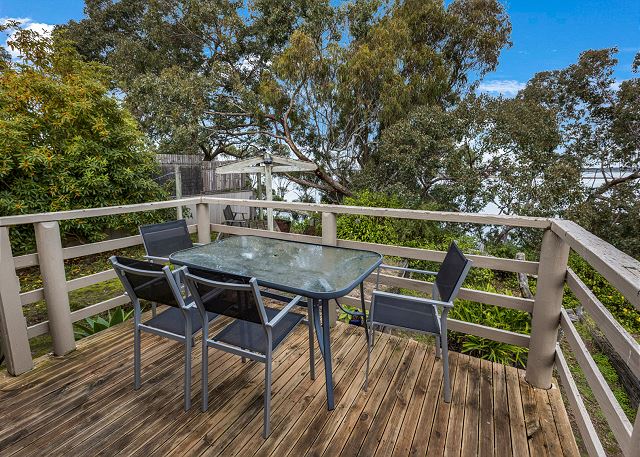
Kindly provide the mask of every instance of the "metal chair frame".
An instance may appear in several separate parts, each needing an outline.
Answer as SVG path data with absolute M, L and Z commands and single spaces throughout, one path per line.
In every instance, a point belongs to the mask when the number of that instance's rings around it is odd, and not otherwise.
M 376 285 L 371 302 L 369 318 L 369 338 L 367 342 L 367 357 L 364 390 L 368 389 L 368 377 L 370 365 L 370 356 L 375 340 L 375 325 L 427 334 L 434 335 L 436 340 L 436 358 L 442 358 L 443 364 L 444 388 L 444 401 L 448 404 L 451 400 L 451 391 L 449 369 L 447 325 L 448 311 L 454 307 L 454 301 L 472 265 L 472 261 L 467 258 L 465 265 L 455 285 L 448 301 L 441 301 L 437 284 L 433 283 L 432 298 L 412 297 L 379 290 L 381 268 L 422 274 L 431 276 L 439 274 L 436 272 L 382 264 L 377 268 Z M 438 308 L 442 309 L 436 322 L 438 326 L 438 332 L 428 332 L 413 328 L 393 325 L 375 320 L 375 303 L 377 297 L 387 297 L 410 303 L 418 303 L 427 306 L 433 306 L 435 315 L 438 316 Z
M 164 266 L 161 271 L 152 271 L 135 268 L 121 264 L 117 260 L 116 256 L 112 256 L 110 260 L 130 299 L 134 306 L 134 390 L 138 390 L 141 386 L 141 332 L 143 331 L 183 343 L 185 352 L 184 395 L 184 407 L 185 411 L 189 410 L 191 405 L 191 394 L 192 350 L 194 346 L 192 324 L 188 311 L 196 308 L 195 303 L 186 303 L 180 291 L 180 282 L 178 278 L 182 275 L 186 267 L 181 268 L 172 272 L 168 266 Z M 185 324 L 184 335 L 178 334 L 154 327 L 141 322 L 142 308 L 139 300 L 132 285 L 126 276 L 126 272 L 152 278 L 159 278 L 164 277 L 178 304 L 183 316 Z M 206 322 L 204 316 L 200 316 L 203 321 L 202 329 L 207 329 L 208 325 L 216 316 L 209 313 Z
M 202 411 L 206 411 L 208 407 L 208 348 L 212 347 L 241 357 L 250 359 L 265 364 L 264 424 L 263 435 L 265 439 L 270 435 L 271 386 L 272 380 L 272 355 L 278 346 L 273 347 L 273 329 L 294 307 L 301 305 L 302 296 L 298 295 L 291 299 L 272 319 L 268 318 L 256 278 L 250 278 L 249 284 L 228 282 L 220 282 L 200 277 L 193 274 L 187 269 L 184 274 L 184 279 L 203 318 L 207 311 L 195 283 L 200 283 L 210 287 L 228 290 L 248 292 L 252 293 L 255 301 L 266 338 L 265 352 L 261 353 L 248 350 L 216 340 L 215 336 L 209 339 L 207 327 L 203 326 L 202 352 Z M 287 334 L 279 344 L 286 339 Z

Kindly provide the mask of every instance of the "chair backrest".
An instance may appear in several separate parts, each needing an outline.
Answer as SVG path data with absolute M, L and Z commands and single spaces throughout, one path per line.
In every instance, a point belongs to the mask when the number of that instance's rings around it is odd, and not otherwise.
M 435 279 L 435 285 L 437 289 L 438 299 L 447 302 L 455 298 L 468 272 L 471 265 L 471 261 L 465 257 L 454 241 L 449 247 L 448 251 Z
M 190 267 L 185 270 L 185 281 L 190 292 L 198 305 L 203 307 L 207 311 L 237 319 L 260 324 L 265 324 L 268 320 L 256 279 L 237 275 L 211 272 Z
M 167 257 L 171 254 L 177 251 L 189 248 L 193 246 L 185 219 L 165 222 L 163 223 L 140 226 L 140 232 L 147 255 L 157 257 Z
M 225 220 L 229 221 L 234 220 L 235 216 L 235 215 L 230 205 L 226 205 L 223 209 L 223 213 Z
M 131 299 L 142 299 L 157 303 L 175 307 L 183 307 L 183 302 L 180 295 L 180 290 L 168 266 L 164 266 L 144 261 L 124 257 L 112 256 L 110 260 L 118 276 Z

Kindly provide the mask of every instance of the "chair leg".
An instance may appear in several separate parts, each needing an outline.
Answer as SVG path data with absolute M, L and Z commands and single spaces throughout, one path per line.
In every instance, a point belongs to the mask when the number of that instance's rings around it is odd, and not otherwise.
M 314 335 L 314 322 L 312 306 L 312 300 L 309 299 L 307 304 L 308 316 L 308 324 L 310 359 L 310 376 L 312 380 L 315 380 L 315 358 Z
M 134 328 L 134 390 L 139 390 L 141 383 L 141 333 L 140 328 L 136 325 Z
M 451 400 L 451 392 L 449 367 L 448 348 L 447 337 L 446 333 L 441 336 L 442 346 L 442 359 L 443 363 L 444 385 L 444 401 L 449 404 Z
M 264 405 L 264 425 L 263 436 L 266 440 L 270 435 L 270 424 L 271 390 L 271 382 L 272 356 L 271 351 L 268 351 L 267 356 L 265 367 L 265 382 Z
M 207 342 L 208 336 L 208 328 L 209 322 L 204 323 L 202 330 L 202 353 L 201 376 L 201 384 L 202 402 L 201 409 L 204 413 L 207 410 L 208 406 L 208 346 Z
M 366 392 L 368 388 L 368 377 L 370 366 L 370 358 L 373 345 L 375 330 L 373 324 L 370 329 L 370 333 L 367 342 L 367 356 L 366 365 L 365 380 L 363 388 Z
M 185 411 L 189 411 L 191 404 L 191 384 L 192 362 L 192 342 L 193 338 L 190 336 L 185 337 L 185 362 L 184 385 L 184 407 Z M 187 325 L 187 329 L 189 332 L 185 334 L 188 335 L 192 332 L 191 331 L 190 325 Z
M 241 357 L 241 361 L 242 363 L 246 363 L 246 358 L 245 357 Z
M 435 354 L 436 358 L 440 358 L 442 357 L 441 352 L 441 340 L 440 336 L 436 336 L 435 338 L 436 348 L 436 352 Z

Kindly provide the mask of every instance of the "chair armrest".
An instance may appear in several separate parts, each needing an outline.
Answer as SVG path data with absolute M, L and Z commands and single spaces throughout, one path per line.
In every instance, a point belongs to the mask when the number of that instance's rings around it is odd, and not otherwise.
M 153 263 L 160 263 L 164 264 L 169 262 L 169 258 L 153 256 L 145 255 L 143 258 L 152 262 Z
M 385 296 L 408 301 L 427 304 L 438 306 L 445 308 L 453 308 L 454 305 L 453 302 L 446 302 L 429 298 L 417 297 L 398 294 L 376 290 L 373 290 L 373 297 L 378 296 Z
M 386 269 L 397 270 L 401 271 L 417 273 L 429 275 L 434 275 L 434 276 L 438 274 L 438 272 L 423 270 L 415 269 L 404 267 L 390 265 L 384 264 L 382 264 L 378 267 L 381 269 Z
M 291 301 L 277 314 L 268 322 L 264 325 L 270 326 L 268 327 L 273 327 L 279 323 L 290 311 L 294 306 L 298 305 L 303 296 L 298 295 Z

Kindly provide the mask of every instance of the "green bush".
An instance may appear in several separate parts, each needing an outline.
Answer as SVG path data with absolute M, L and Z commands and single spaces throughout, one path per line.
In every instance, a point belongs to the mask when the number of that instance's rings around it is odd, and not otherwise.
M 619 323 L 628 331 L 636 336 L 640 335 L 640 312 L 635 309 L 636 308 L 602 276 L 583 259 L 576 254 L 572 253 L 569 260 L 569 265 L 585 284 L 612 314 Z M 563 305 L 566 308 L 576 308 L 579 304 L 577 299 L 566 286 L 565 291 Z
M 83 61 L 70 43 L 57 37 L 47 38 L 27 30 L 16 30 L 10 44 L 23 56 L 22 60 L 0 61 L 0 211 L 0 216 L 59 211 L 137 203 L 167 198 L 165 192 L 152 178 L 157 168 L 154 157 L 134 119 L 109 92 L 112 85 L 110 69 L 102 64 Z M 98 241 L 106 237 L 106 231 L 131 230 L 139 224 L 158 219 L 158 213 L 133 214 L 63 221 L 60 226 L 63 238 L 79 241 Z M 12 229 L 12 242 L 16 254 L 31 250 L 34 246 L 33 229 L 27 225 Z

